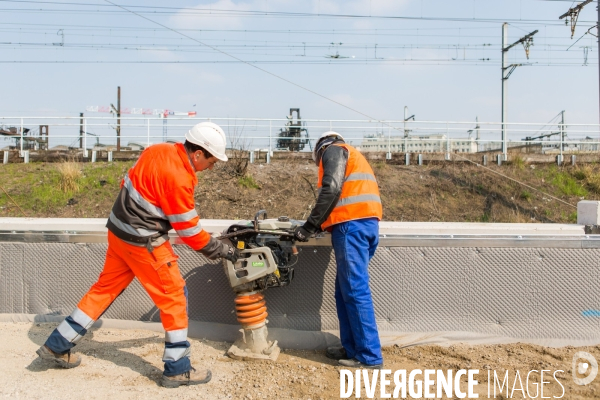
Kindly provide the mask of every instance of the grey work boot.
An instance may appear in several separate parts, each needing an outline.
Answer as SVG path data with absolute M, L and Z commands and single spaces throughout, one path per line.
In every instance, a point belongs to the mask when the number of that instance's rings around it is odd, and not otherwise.
M 383 367 L 383 363 L 381 364 L 368 365 L 361 362 L 356 359 L 342 359 L 337 362 L 341 366 L 352 368 L 363 369 L 361 368 L 374 369 L 382 369 Z
M 64 354 L 55 353 L 49 348 L 45 345 L 42 345 L 36 352 L 41 359 L 53 361 L 60 366 L 67 369 L 72 368 L 79 366 L 81 362 L 81 358 L 78 354 L 72 353 L 70 351 Z
M 328 347 L 326 351 L 326 357 L 330 358 L 335 360 L 346 359 L 348 358 L 344 347 Z
M 161 383 L 163 387 L 170 388 L 176 388 L 182 385 L 195 385 L 207 383 L 212 379 L 212 375 L 210 370 L 202 370 L 198 371 L 193 368 L 191 370 L 182 374 L 173 376 L 167 376 L 163 375 Z

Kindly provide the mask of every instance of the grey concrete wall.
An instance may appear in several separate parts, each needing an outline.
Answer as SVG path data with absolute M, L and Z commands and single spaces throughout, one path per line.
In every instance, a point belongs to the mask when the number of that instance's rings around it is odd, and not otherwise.
M 466 247 L 446 246 L 382 245 L 378 250 L 370 266 L 371 282 L 378 324 L 381 331 L 410 332 L 458 331 L 522 339 L 554 339 L 600 341 L 600 248 L 488 247 L 483 245 Z M 0 313 L 68 315 L 80 298 L 94 282 L 102 268 L 106 247 L 105 243 L 53 243 L 0 241 Z M 302 247 L 294 281 L 290 287 L 267 289 L 266 295 L 270 327 L 312 331 L 337 329 L 334 296 L 335 264 L 331 247 L 309 246 Z M 236 324 L 233 302 L 234 295 L 227 281 L 220 263 L 210 262 L 184 245 L 175 245 L 182 273 L 188 284 L 190 320 Z M 104 316 L 108 318 L 149 321 L 159 321 L 158 312 L 138 282 L 134 281 Z

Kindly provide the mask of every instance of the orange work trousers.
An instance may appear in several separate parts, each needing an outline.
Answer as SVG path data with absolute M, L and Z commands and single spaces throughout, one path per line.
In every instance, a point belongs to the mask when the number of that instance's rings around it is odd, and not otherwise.
M 160 311 L 161 322 L 166 332 L 174 331 L 188 328 L 187 302 L 185 291 L 185 282 L 180 273 L 177 262 L 178 256 L 174 254 L 172 247 L 168 241 L 157 247 L 150 253 L 146 247 L 140 247 L 126 243 L 108 231 L 108 247 L 104 267 L 97 281 L 84 296 L 77 307 L 93 320 L 97 320 L 136 276 L 144 288 Z

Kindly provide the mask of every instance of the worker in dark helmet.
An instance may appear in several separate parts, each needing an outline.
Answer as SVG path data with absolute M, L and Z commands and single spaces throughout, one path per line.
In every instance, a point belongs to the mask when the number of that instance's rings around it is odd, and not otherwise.
M 311 235 L 320 230 L 330 231 L 337 265 L 337 271 L 335 283 L 335 295 L 342 348 L 329 348 L 326 353 L 328 357 L 339 360 L 340 365 L 356 368 L 382 368 L 383 361 L 369 282 L 368 265 L 377 248 L 379 235 L 379 222 L 382 217 L 382 207 L 377 183 L 373 171 L 364 156 L 356 149 L 346 143 L 340 134 L 330 131 L 321 135 L 313 150 L 313 159 L 319 168 L 318 187 L 319 194 L 315 206 L 304 225 L 295 229 L 295 238 L 300 241 L 307 241 Z
M 199 216 L 195 209 L 194 189 L 198 181 L 195 173 L 212 168 L 217 161 L 227 161 L 225 134 L 219 126 L 210 122 L 203 122 L 194 126 L 186 135 L 185 144 L 156 144 L 143 151 L 139 159 L 125 176 L 121 184 L 121 189 L 108 220 L 108 247 L 104 267 L 97 281 L 82 298 L 75 309 L 51 334 L 43 346 L 36 352 L 42 359 L 50 360 L 65 368 L 73 368 L 80 364 L 82 358 L 71 350 L 93 324 L 128 286 L 134 278 L 138 279 L 159 310 L 162 324 L 165 330 L 164 370 L 161 383 L 166 387 L 201 384 L 211 380 L 210 370 L 195 370 L 190 363 L 190 344 L 187 338 L 188 324 L 187 301 L 187 289 L 178 267 L 177 258 L 169 242 L 168 231 L 174 229 L 185 243 L 211 260 L 224 258 L 236 263 L 238 256 L 238 250 L 214 238 L 202 228 Z

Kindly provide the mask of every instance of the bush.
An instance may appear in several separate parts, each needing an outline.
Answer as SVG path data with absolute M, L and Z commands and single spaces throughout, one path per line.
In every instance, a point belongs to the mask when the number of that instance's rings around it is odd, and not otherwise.
M 552 179 L 551 183 L 559 189 L 563 194 L 581 197 L 588 195 L 586 189 L 579 184 L 575 179 L 568 174 L 564 172 L 558 172 Z
M 527 191 L 523 191 L 520 195 L 520 197 L 521 199 L 529 201 L 531 198 L 531 194 Z
M 79 166 L 76 162 L 65 162 L 57 165 L 57 169 L 60 177 L 59 182 L 59 186 L 62 191 L 66 193 L 70 192 L 74 192 L 79 190 L 79 181 L 82 177 L 82 173 Z
M 260 187 L 253 177 L 250 175 L 246 175 L 244 176 L 239 178 L 237 183 L 241 186 L 251 189 L 260 189 Z

